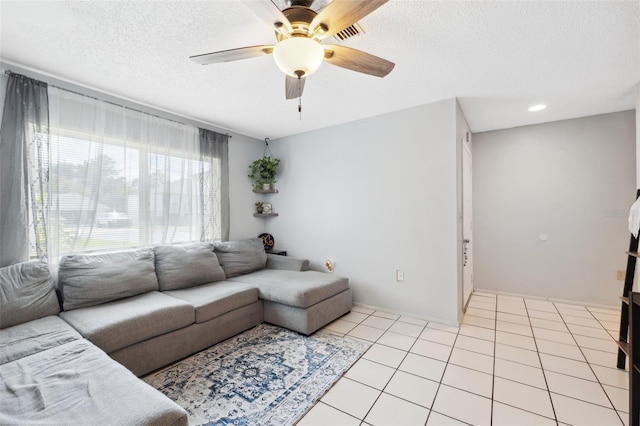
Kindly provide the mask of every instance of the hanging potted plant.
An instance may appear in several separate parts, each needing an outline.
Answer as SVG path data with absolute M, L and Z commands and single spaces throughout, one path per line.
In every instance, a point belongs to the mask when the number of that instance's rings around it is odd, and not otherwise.
M 266 155 L 249 165 L 250 173 L 248 176 L 251 180 L 254 190 L 258 191 L 263 190 L 267 191 L 272 190 L 274 185 L 276 182 L 276 174 L 280 159 L 269 156 L 271 155 Z

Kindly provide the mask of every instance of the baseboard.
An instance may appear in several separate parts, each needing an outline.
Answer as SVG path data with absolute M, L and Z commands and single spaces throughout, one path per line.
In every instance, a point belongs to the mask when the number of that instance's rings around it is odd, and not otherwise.
M 433 322 L 441 324 L 456 327 L 460 325 L 454 322 L 448 321 L 441 319 L 427 316 L 419 315 L 413 313 L 393 310 L 388 308 L 381 307 L 354 302 L 353 305 L 359 307 L 376 311 L 379 311 L 401 316 L 405 316 L 426 321 L 429 322 Z
M 537 300 L 561 303 L 569 305 L 575 305 L 592 307 L 606 309 L 610 309 L 619 310 L 621 306 L 615 306 L 593 303 L 562 299 L 528 295 L 523 295 L 523 294 L 507 292 L 485 289 L 474 288 L 473 292 L 492 294 L 514 297 Z

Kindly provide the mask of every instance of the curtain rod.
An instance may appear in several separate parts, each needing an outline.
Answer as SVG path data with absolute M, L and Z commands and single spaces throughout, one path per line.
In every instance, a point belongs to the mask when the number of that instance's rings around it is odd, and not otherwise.
M 183 125 L 187 125 L 187 124 L 176 120 L 143 111 L 130 107 L 118 104 L 114 102 L 102 99 L 92 96 L 76 91 L 64 88 L 58 86 L 47 82 L 47 85 L 52 87 L 72 93 L 78 95 L 88 97 L 88 98 L 104 102 L 108 104 L 124 108 L 133 111 L 149 115 L 155 117 L 167 120 L 175 123 Z M 24 74 L 15 73 L 9 69 L 5 69 L 4 73 L 8 75 L 15 74 L 20 75 Z M 223 134 L 230 139 L 234 137 L 228 133 Z

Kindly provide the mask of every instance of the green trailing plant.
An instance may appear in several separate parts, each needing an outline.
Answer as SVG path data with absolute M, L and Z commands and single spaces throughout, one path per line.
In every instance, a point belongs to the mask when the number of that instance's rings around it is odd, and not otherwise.
M 248 176 L 251 180 L 254 189 L 258 190 L 262 189 L 264 183 L 273 186 L 276 182 L 277 169 L 280 161 L 280 159 L 269 156 L 265 156 L 249 164 L 250 173 Z

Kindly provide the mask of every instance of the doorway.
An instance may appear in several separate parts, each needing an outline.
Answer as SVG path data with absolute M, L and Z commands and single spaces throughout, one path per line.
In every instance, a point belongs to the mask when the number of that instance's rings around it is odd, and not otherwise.
M 463 240 L 462 244 L 463 278 L 463 301 L 462 299 L 463 312 L 465 312 L 471 295 L 473 291 L 473 231 L 472 208 L 472 162 L 471 139 L 471 133 L 468 131 L 462 141 L 462 236 Z

